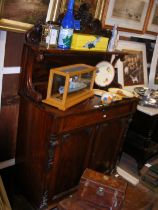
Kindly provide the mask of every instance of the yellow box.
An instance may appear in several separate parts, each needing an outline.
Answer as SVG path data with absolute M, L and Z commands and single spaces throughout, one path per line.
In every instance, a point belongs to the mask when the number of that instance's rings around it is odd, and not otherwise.
M 104 53 L 107 49 L 109 39 L 108 38 L 97 35 L 82 34 L 74 33 L 73 36 L 72 40 L 71 49 L 79 50 L 98 51 L 104 51 Z

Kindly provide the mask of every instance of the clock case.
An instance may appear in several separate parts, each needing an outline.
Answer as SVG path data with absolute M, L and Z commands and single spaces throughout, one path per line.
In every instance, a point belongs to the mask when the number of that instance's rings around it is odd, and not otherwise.
M 122 61 L 124 60 L 123 54 L 124 55 L 128 54 L 127 53 L 118 52 L 118 55 L 116 55 L 111 57 L 111 61 L 103 60 L 96 65 L 96 67 L 99 63 L 106 62 L 112 65 L 114 69 L 115 73 L 113 80 L 109 84 L 104 86 L 105 87 L 101 86 L 100 86 L 94 82 L 94 89 L 99 89 L 103 90 L 108 91 L 108 88 L 116 87 L 117 88 L 122 88 L 122 86 L 119 82 L 118 84 L 118 68 L 115 67 L 116 64 L 119 59 Z M 122 53 L 122 55 L 120 54 Z
M 115 68 L 114 67 L 115 71 L 115 75 L 113 81 L 111 83 L 104 87 L 97 85 L 94 81 L 94 89 L 99 89 L 107 91 L 109 87 L 110 88 L 114 87 L 118 88 L 122 88 L 122 86 L 119 82 L 118 84 L 118 74 L 117 70 L 119 69 Z

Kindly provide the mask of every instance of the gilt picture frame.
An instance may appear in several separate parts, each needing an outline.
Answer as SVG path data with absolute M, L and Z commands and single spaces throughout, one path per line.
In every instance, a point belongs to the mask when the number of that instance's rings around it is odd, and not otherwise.
M 90 6 L 90 13 L 92 13 L 93 17 L 98 19 L 101 20 L 102 18 L 104 8 L 106 0 L 92 0 L 94 1 L 90 0 L 75 0 L 74 9 L 77 11 L 79 9 L 80 5 L 84 3 L 88 3 Z M 62 0 L 61 10 L 61 14 L 62 13 L 66 10 L 68 2 L 68 0 Z
M 126 55 L 124 61 L 120 61 L 120 59 L 117 63 L 116 66 L 118 69 L 118 83 L 120 83 L 124 89 L 128 90 L 133 91 L 135 87 L 144 87 L 148 85 L 147 66 L 146 51 L 146 47 L 144 43 L 129 41 L 120 40 L 118 43 L 117 50 L 120 50 L 128 53 L 130 54 Z
M 150 13 L 149 20 L 147 26 L 147 32 L 155 33 L 158 34 L 158 0 L 155 0 L 153 3 L 153 5 Z
M 5 210 L 12 210 L 10 203 L 8 198 L 7 193 L 4 186 L 1 176 L 0 177 L 0 209 Z
M 40 0 L 36 1 L 32 0 L 26 1 L 28 0 L 16 0 L 12 1 L 8 0 L 1 0 L 0 7 L 0 29 L 3 30 L 7 30 L 16 32 L 20 32 L 24 33 L 31 28 L 35 24 L 39 21 L 44 22 L 55 19 L 58 13 L 61 1 L 62 0 L 46 0 L 44 1 Z
M 103 11 L 102 26 L 105 28 L 110 28 L 116 25 L 119 27 L 119 30 L 139 33 L 143 33 L 145 29 L 146 23 L 151 10 L 151 5 L 153 0 L 132 0 L 134 1 L 128 0 L 107 0 L 105 6 L 104 13 Z
M 153 55 L 150 68 L 149 79 L 149 87 L 153 89 L 158 89 L 158 37 L 157 35 L 156 43 L 154 49 Z

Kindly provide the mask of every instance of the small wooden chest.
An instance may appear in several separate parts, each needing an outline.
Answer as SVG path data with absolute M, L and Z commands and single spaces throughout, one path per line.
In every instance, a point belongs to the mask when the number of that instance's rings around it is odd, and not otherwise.
M 79 188 L 77 192 L 70 197 L 59 202 L 58 206 L 58 210 L 147 210 L 151 209 L 155 202 L 154 193 L 140 185 L 136 186 L 129 184 L 120 177 L 106 176 L 103 174 L 93 171 L 89 169 L 86 169 L 81 178 Z M 114 196 L 117 191 L 117 197 Z M 118 199 L 116 204 L 116 197 Z
M 103 174 L 90 169 L 86 169 L 83 174 L 80 180 L 79 190 L 78 188 L 77 194 L 82 200 L 93 203 L 94 204 L 103 208 L 119 209 L 122 205 L 125 195 L 126 188 L 127 186 L 127 182 L 121 179 L 116 179 L 115 177 L 109 176 Z
M 97 172 L 90 169 L 86 169 L 83 174 L 80 180 L 79 188 L 78 190 L 73 197 L 69 201 L 73 207 L 73 205 L 75 206 L 76 204 L 76 208 L 71 208 L 77 210 L 83 209 L 87 210 L 91 209 L 106 210 L 118 210 L 121 208 L 125 195 L 126 188 L 127 186 L 127 182 L 121 179 L 115 179 L 117 178 L 111 176 L 107 176 L 102 173 Z M 59 209 L 62 209 L 63 203 L 60 205 Z M 66 203 L 66 205 L 68 201 L 67 199 Z

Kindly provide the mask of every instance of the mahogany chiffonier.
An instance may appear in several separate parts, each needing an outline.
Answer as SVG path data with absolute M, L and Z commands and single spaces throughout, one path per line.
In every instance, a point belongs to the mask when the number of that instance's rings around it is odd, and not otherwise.
M 55 67 L 73 64 L 82 63 L 95 66 L 99 62 L 104 60 L 111 61 L 112 55 L 116 55 L 113 61 L 113 66 L 117 59 L 122 59 L 125 54 L 117 52 L 92 52 L 52 49 L 48 50 L 26 44 L 24 46 L 22 60 L 22 67 L 19 90 L 20 98 L 19 123 L 16 156 L 17 179 L 22 192 L 36 209 L 46 209 L 51 206 L 58 200 L 74 191 L 78 185 L 81 175 L 86 168 L 90 168 L 103 173 L 110 173 L 115 167 L 123 146 L 123 142 L 128 126 L 133 114 L 136 110 L 137 102 L 136 98 L 125 99 L 107 106 L 101 107 L 96 107 L 100 102 L 100 98 L 96 96 L 90 98 L 80 103 L 65 111 L 61 111 L 56 108 L 42 103 L 42 99 L 46 97 L 49 73 L 50 68 Z

